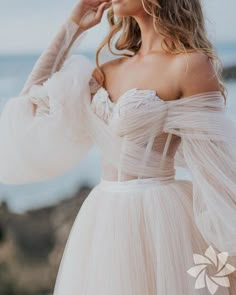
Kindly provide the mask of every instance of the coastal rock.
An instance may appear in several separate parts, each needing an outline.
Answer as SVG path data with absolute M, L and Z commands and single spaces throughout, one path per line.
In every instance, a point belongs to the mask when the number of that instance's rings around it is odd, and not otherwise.
M 17 214 L 10 212 L 5 201 L 0 206 L 0 295 L 25 295 L 48 294 L 52 293 L 59 265 L 70 230 L 77 214 L 81 206 L 92 188 L 82 187 L 74 197 L 65 200 L 53 206 L 35 210 L 30 210 L 22 214 Z
M 235 80 L 236 78 L 236 65 L 232 66 L 229 66 L 224 68 L 223 71 L 223 76 L 225 80 Z

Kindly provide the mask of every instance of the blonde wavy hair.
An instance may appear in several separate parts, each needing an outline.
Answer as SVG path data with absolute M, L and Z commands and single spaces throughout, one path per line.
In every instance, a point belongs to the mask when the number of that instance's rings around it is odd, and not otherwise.
M 223 65 L 215 50 L 213 45 L 207 37 L 204 16 L 201 3 L 201 0 L 142 0 L 143 7 L 147 14 L 153 17 L 153 24 L 155 31 L 160 33 L 163 37 L 162 47 L 164 51 L 173 54 L 184 53 L 196 51 L 204 53 L 208 56 L 213 66 L 215 74 L 219 82 L 221 92 L 226 102 L 227 91 L 222 78 Z M 96 64 L 98 71 L 102 77 L 102 81 L 104 81 L 105 76 L 99 64 L 99 55 L 102 49 L 107 45 L 111 54 L 118 56 L 126 56 L 130 57 L 136 54 L 139 50 L 141 46 L 141 34 L 139 26 L 135 19 L 131 16 L 123 17 L 116 17 L 112 7 L 110 7 L 107 13 L 107 18 L 109 23 L 110 29 L 108 34 L 101 43 L 96 52 Z M 127 50 L 132 53 L 115 53 L 112 49 L 112 42 L 117 33 L 121 34 L 114 44 L 115 50 Z

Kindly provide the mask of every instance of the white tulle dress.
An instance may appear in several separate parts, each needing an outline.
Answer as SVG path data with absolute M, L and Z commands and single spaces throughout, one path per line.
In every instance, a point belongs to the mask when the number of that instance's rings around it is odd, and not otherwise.
M 203 260 L 197 268 L 202 270 L 196 287 L 196 278 L 186 272 L 197 264 L 192 254 L 204 255 L 209 245 L 215 252 L 228 252 L 230 264 L 235 266 L 236 248 L 236 127 L 226 115 L 223 95 L 217 91 L 206 92 L 170 101 L 163 101 L 154 90 L 133 88 L 125 92 L 116 103 L 112 102 L 106 89 L 99 85 L 92 75 L 94 67 L 85 56 L 68 54 L 75 39 L 81 40 L 85 33 L 74 22 L 66 21 L 54 39 L 38 60 L 20 95 L 7 101 L 2 111 L 0 119 L 0 182 L 10 184 L 18 184 L 46 180 L 63 174 L 76 166 L 94 144 L 99 148 L 102 161 L 102 174 L 100 183 L 94 187 L 80 209 L 70 233 L 61 262 L 53 295 L 201 295 L 218 294 L 223 295 L 236 294 L 236 279 L 228 265 L 223 277 L 207 274 L 208 259 Z M 175 174 L 177 166 L 186 167 L 192 176 L 192 180 L 176 179 Z

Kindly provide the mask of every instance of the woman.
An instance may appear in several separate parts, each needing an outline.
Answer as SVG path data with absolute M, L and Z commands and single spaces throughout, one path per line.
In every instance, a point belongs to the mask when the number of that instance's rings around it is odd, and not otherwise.
M 0 180 L 4 183 L 26 183 L 48 179 L 62 174 L 77 165 L 94 143 L 100 148 L 102 162 L 102 181 L 92 190 L 82 206 L 72 228 L 62 259 L 53 295 L 151 295 L 236 294 L 235 270 L 236 236 L 236 128 L 225 113 L 225 90 L 216 67 L 217 57 L 206 35 L 200 0 L 144 0 L 116 0 L 112 3 L 103 1 L 80 0 L 50 45 L 38 60 L 19 97 L 12 98 L 5 105 L 1 115 L 0 130 Z M 87 58 L 81 55 L 69 56 L 70 49 L 76 38 L 80 42 L 88 29 L 99 23 L 107 7 L 110 33 L 101 46 L 106 45 L 116 33 L 121 32 L 116 44 L 118 50 L 127 50 L 124 56 L 94 68 Z M 188 169 L 192 176 L 192 181 L 175 179 L 175 169 L 178 165 Z M 217 259 L 221 270 L 213 266 Z M 190 271 L 196 263 L 200 263 L 194 271 Z M 230 263 L 225 266 L 228 254 Z M 200 262 L 195 259 L 205 255 Z

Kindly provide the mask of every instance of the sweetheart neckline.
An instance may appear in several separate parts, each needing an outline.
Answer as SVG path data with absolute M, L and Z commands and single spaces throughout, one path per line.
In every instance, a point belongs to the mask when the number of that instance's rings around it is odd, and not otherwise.
M 161 99 L 157 94 L 155 90 L 149 89 L 140 89 L 136 87 L 131 88 L 127 90 L 119 96 L 116 100 L 117 101 L 112 101 L 108 90 L 104 87 L 102 85 L 99 89 L 99 90 L 102 89 L 106 94 L 108 100 L 111 104 L 115 106 L 119 104 L 122 98 L 126 96 L 128 94 L 132 93 L 133 91 L 138 92 L 147 92 L 152 94 L 159 100 L 163 102 L 165 102 L 165 100 Z
M 165 100 L 159 97 L 156 91 L 151 89 L 142 89 L 135 87 L 132 88 L 127 90 L 122 94 L 120 95 L 116 101 L 112 101 L 108 90 L 105 87 L 101 86 L 100 87 L 98 90 L 98 91 L 102 90 L 106 93 L 106 97 L 108 102 L 115 107 L 119 104 L 122 98 L 128 94 L 133 91 L 140 92 L 148 92 L 152 93 L 157 100 L 158 101 L 160 101 L 164 103 L 176 103 L 180 100 L 194 98 L 199 96 L 200 95 L 212 93 L 220 94 L 221 93 L 219 90 L 211 91 L 199 92 L 199 93 L 188 96 L 182 97 L 178 99 L 169 100 Z

